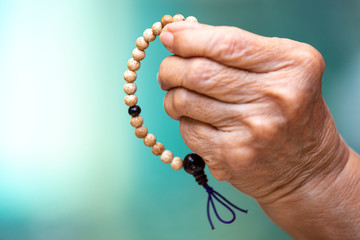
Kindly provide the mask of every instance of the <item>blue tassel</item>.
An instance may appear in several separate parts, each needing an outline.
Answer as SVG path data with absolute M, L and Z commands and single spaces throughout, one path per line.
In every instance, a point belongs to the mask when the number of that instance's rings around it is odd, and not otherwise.
M 205 163 L 201 157 L 194 153 L 192 153 L 187 155 L 184 159 L 183 165 L 186 172 L 194 176 L 198 184 L 204 187 L 208 193 L 207 210 L 207 216 L 212 229 L 215 229 L 211 219 L 210 210 L 210 204 L 213 209 L 216 216 L 221 223 L 229 224 L 235 221 L 236 217 L 235 213 L 231 207 L 244 213 L 249 212 L 236 206 L 215 190 L 207 184 L 208 180 L 206 175 L 204 171 Z M 231 220 L 225 220 L 221 218 L 217 211 L 216 207 L 214 203 L 214 199 L 226 208 L 232 215 Z
M 213 230 L 215 229 L 211 219 L 210 210 L 210 205 L 211 205 L 218 220 L 222 222 L 222 223 L 229 224 L 235 221 L 236 217 L 236 215 L 234 211 L 230 207 L 230 206 L 244 213 L 246 213 L 249 211 L 240 208 L 236 206 L 215 190 L 207 184 L 202 185 L 206 190 L 208 194 L 207 209 L 207 213 L 208 219 L 212 229 Z M 232 218 L 230 220 L 226 220 L 222 219 L 220 215 L 218 214 L 213 198 L 219 202 L 221 204 L 232 214 Z

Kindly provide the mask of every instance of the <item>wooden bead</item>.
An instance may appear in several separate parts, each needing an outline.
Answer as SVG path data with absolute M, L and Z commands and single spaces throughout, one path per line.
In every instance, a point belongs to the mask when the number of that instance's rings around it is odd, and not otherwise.
M 132 83 L 126 83 L 123 88 L 125 93 L 129 95 L 131 95 L 135 93 L 137 89 L 136 84 Z
M 130 123 L 133 127 L 138 128 L 142 126 L 143 122 L 143 118 L 141 116 L 137 116 L 135 117 L 131 117 L 130 122 Z
M 136 41 L 136 45 L 139 50 L 145 50 L 149 45 L 149 43 L 145 41 L 144 37 L 139 37 Z
M 124 77 L 125 81 L 129 82 L 130 83 L 135 81 L 137 77 L 137 76 L 136 72 L 128 70 L 127 69 L 124 73 Z
M 133 59 L 137 60 L 135 61 L 140 61 L 144 59 L 145 57 L 145 52 L 141 50 L 140 50 L 137 48 L 135 48 L 132 52 Z
M 171 163 L 171 162 L 173 159 L 173 153 L 171 151 L 167 150 L 165 150 L 161 155 L 160 159 L 161 159 L 162 162 L 166 164 Z
M 152 148 L 152 152 L 153 154 L 158 156 L 162 154 L 164 152 L 164 148 L 165 149 L 163 144 L 159 142 L 156 142 L 154 146 Z
M 146 134 L 148 135 L 144 138 L 143 142 L 144 140 L 144 145 L 148 147 L 153 147 L 155 145 L 156 141 L 156 137 L 152 134 Z
M 196 19 L 194 16 L 188 16 L 185 20 L 185 21 L 190 22 L 198 23 L 197 17 Z
M 162 26 L 161 22 L 157 22 L 153 24 L 152 27 L 152 31 L 155 36 L 160 35 L 160 34 L 162 30 Z
M 147 128 L 145 126 L 141 126 L 135 129 L 135 134 L 138 138 L 142 138 L 146 137 L 146 136 L 148 132 Z
M 135 59 L 132 58 L 128 60 L 127 65 L 128 69 L 132 71 L 137 71 L 140 67 L 140 62 L 135 60 Z
M 173 23 L 174 22 L 184 21 L 185 20 L 184 16 L 180 14 L 175 14 L 177 15 L 174 15 L 172 19 L 173 19 Z
M 133 106 L 135 106 L 136 105 L 138 100 L 136 96 L 134 95 L 128 95 L 126 96 L 125 96 L 124 100 L 126 105 L 130 107 Z
M 171 162 L 171 167 L 175 170 L 177 171 L 181 169 L 183 165 L 183 162 L 181 158 L 179 157 L 174 157 Z
M 143 37 L 145 40 L 145 41 L 149 43 L 150 42 L 154 41 L 156 38 L 157 37 L 153 34 L 152 29 L 148 28 L 150 29 L 146 29 L 143 33 Z
M 173 22 L 172 16 L 168 15 L 164 15 L 161 19 L 162 28 L 163 28 L 168 24 Z

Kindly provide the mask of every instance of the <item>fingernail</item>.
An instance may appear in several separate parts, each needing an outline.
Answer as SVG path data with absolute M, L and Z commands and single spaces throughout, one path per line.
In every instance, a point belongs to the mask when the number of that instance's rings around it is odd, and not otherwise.
M 159 74 L 158 72 L 156 77 L 158 82 L 160 83 L 159 78 Z
M 161 41 L 167 49 L 171 52 L 173 52 L 172 49 L 173 45 L 173 41 L 174 37 L 172 33 L 166 31 L 161 33 L 160 38 Z

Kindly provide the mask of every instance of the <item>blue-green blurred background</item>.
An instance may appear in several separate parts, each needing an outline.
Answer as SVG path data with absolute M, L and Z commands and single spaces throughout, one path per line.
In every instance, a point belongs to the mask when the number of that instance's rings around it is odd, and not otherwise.
M 231 225 L 222 225 L 215 221 L 216 231 L 211 231 L 206 218 L 206 193 L 196 185 L 193 179 L 182 171 L 175 172 L 156 157 L 134 135 L 123 99 L 123 73 L 137 37 L 163 15 L 179 13 L 196 16 L 201 22 L 214 25 L 234 25 L 262 35 L 284 37 L 312 44 L 323 54 L 327 65 L 324 77 L 323 92 L 341 133 L 350 146 L 360 152 L 360 117 L 360 0 L 354 0 L 221 0 L 184 0 L 180 1 L 70 0 L 56 1 L 36 0 L 32 1 L 0 0 L 0 240 L 52 240 L 179 239 L 292 239 L 268 219 L 254 201 L 232 188 L 229 184 L 210 179 L 213 186 L 241 207 L 250 209 L 249 215 L 239 214 L 236 222 Z M 169 54 L 157 40 L 149 48 L 141 69 L 138 73 L 138 94 L 146 126 L 170 149 L 183 158 L 189 151 L 179 135 L 178 124 L 167 116 L 162 106 L 164 94 L 157 85 L 156 74 L 162 59 Z

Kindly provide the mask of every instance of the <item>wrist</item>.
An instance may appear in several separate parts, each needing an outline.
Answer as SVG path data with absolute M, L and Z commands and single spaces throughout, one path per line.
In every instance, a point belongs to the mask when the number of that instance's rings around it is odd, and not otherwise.
M 359 231 L 360 225 L 360 206 L 359 202 L 360 192 L 360 158 L 350 149 L 349 157 L 345 166 L 338 176 L 325 179 L 320 182 L 312 182 L 287 197 L 269 205 L 260 205 L 274 222 L 296 239 L 360 239 Z
M 287 194 L 275 201 L 269 202 L 258 201 L 260 205 L 272 220 L 292 236 L 296 239 L 359 239 L 360 215 L 360 205 L 358 200 L 360 197 L 360 158 L 346 144 L 342 139 L 337 132 L 336 127 L 326 106 L 327 105 L 323 105 L 326 111 L 324 115 L 328 115 L 325 120 L 326 124 L 322 126 L 323 131 L 320 135 L 322 140 L 317 149 L 310 158 L 321 163 L 322 167 L 321 170 L 314 170 L 308 169 L 309 173 L 306 181 L 296 187 L 292 186 L 291 191 Z

